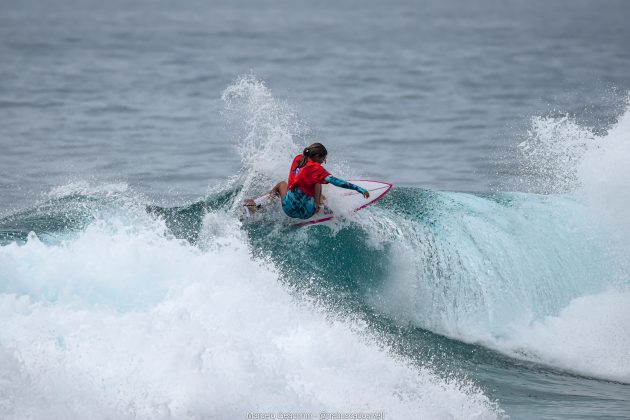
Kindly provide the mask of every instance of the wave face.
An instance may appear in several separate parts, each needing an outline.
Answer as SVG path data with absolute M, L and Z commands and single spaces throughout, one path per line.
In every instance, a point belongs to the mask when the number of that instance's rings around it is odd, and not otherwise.
M 407 190 L 393 195 L 390 206 L 395 212 L 384 211 L 381 217 L 390 223 L 376 235 L 388 238 L 389 272 L 387 278 L 368 300 L 399 323 L 410 323 L 437 333 L 499 350 L 513 357 L 523 358 L 585 375 L 628 382 L 630 378 L 627 323 L 630 319 L 629 297 L 624 270 L 602 233 L 591 228 L 591 215 L 585 207 L 572 199 L 528 194 L 499 194 L 484 196 L 456 193 L 442 193 Z

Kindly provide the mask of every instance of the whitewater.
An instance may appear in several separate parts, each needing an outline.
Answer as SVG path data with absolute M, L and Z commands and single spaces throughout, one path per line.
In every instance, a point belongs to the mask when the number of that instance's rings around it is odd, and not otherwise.
M 223 92 L 224 111 L 241 161 L 241 171 L 209 187 L 204 197 L 188 205 L 168 206 L 154 203 L 125 182 L 111 184 L 80 180 L 53 189 L 35 206 L 0 217 L 0 410 L 6 419 L 73 418 L 169 419 L 244 418 L 248 412 L 365 412 L 385 412 L 385 418 L 501 418 L 523 414 L 491 372 L 503 369 L 530 386 L 538 379 L 526 379 L 533 371 L 588 387 L 591 381 L 609 383 L 620 396 L 630 383 L 630 284 L 627 249 L 630 244 L 629 194 L 625 185 L 630 154 L 630 110 L 626 110 L 604 134 L 597 134 L 568 117 L 536 117 L 527 140 L 521 144 L 524 166 L 546 175 L 538 193 L 512 192 L 472 193 L 398 186 L 375 206 L 329 225 L 295 229 L 279 223 L 241 223 L 236 215 L 243 199 L 261 192 L 286 175 L 286 162 L 315 135 L 290 106 L 274 97 L 266 84 L 250 73 L 239 78 Z M 363 175 L 358 168 L 339 159 L 327 168 L 345 178 Z M 484 358 L 483 369 L 469 366 L 470 357 Z M 610 413 L 622 416 L 626 407 L 622 403 Z

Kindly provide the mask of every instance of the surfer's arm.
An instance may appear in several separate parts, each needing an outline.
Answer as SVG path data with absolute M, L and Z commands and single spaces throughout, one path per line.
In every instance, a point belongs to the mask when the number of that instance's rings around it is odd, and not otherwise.
M 341 188 L 350 189 L 357 191 L 363 195 L 367 198 L 369 197 L 369 192 L 361 187 L 339 178 L 337 178 L 329 174 L 325 179 L 325 181 L 331 184 Z

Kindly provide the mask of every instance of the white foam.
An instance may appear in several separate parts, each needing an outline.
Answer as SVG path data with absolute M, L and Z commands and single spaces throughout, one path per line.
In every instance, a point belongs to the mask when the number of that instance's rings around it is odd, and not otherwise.
M 508 354 L 586 375 L 630 383 L 630 291 L 610 290 L 603 293 L 576 298 L 556 316 L 547 316 L 540 320 L 530 320 L 530 322 L 516 323 L 510 326 L 511 333 L 486 343 Z
M 290 410 L 309 411 L 317 418 L 319 411 L 383 411 L 388 418 L 496 418 L 503 414 L 478 389 L 463 380 L 438 378 L 429 368 L 412 367 L 388 353 L 359 324 L 332 320 L 310 304 L 293 297 L 279 284 L 276 272 L 266 263 L 253 260 L 239 235 L 238 222 L 220 213 L 207 216 L 201 237 L 208 241 L 200 248 L 165 236 L 162 224 L 126 230 L 124 222 L 95 224 L 74 239 L 57 246 L 48 246 L 32 236 L 24 247 L 13 244 L 0 248 L 0 364 L 0 406 L 6 419 L 42 418 L 165 419 L 245 418 L 248 412 Z

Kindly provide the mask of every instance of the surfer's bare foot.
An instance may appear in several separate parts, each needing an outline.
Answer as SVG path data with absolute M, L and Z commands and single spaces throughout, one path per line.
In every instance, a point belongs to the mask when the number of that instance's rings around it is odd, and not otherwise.
M 257 210 L 257 206 L 254 200 L 252 199 L 246 199 L 244 203 L 244 207 L 245 206 L 253 213 Z

